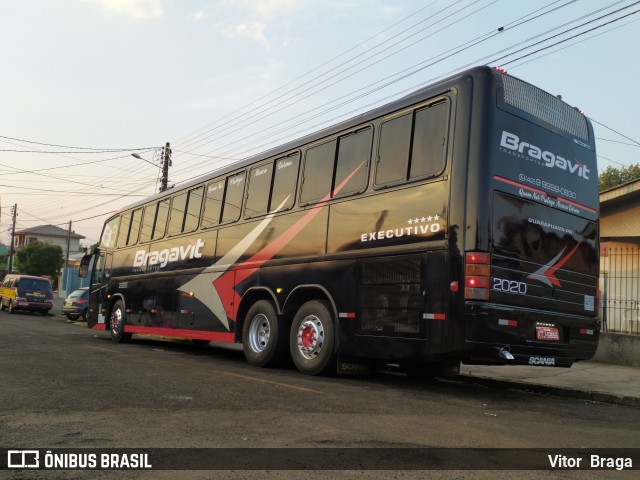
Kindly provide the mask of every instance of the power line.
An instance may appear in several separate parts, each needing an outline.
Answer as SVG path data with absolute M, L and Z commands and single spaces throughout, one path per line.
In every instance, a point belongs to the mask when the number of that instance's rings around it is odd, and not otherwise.
M 366 87 L 361 88 L 357 91 L 351 93 L 330 102 L 324 104 L 322 107 L 327 107 L 327 109 L 323 111 L 317 111 L 318 109 L 310 114 L 307 112 L 304 113 L 291 118 L 279 123 L 266 128 L 257 133 L 262 133 L 271 130 L 276 126 L 285 124 L 296 118 L 305 116 L 307 118 L 295 124 L 294 126 L 298 126 L 303 124 L 311 119 L 316 118 L 328 112 L 352 102 L 358 99 L 364 98 L 364 97 L 393 84 L 398 82 L 400 80 L 416 74 L 418 72 L 436 64 L 443 60 L 442 56 L 445 54 L 440 54 L 431 58 L 438 59 L 440 56 L 440 59 L 426 65 L 424 61 L 420 63 L 420 68 L 416 68 L 408 73 L 399 78 L 394 78 L 399 74 L 394 74 L 387 77 L 381 81 L 375 82 Z M 513 28 L 517 26 L 521 25 L 526 22 L 526 18 L 541 10 L 537 10 L 516 20 L 507 25 L 515 24 Z M 460 48 L 454 53 L 458 54 L 466 50 L 476 44 L 469 45 L 470 42 L 466 42 L 462 44 L 462 48 Z M 228 147 L 243 140 L 247 140 L 245 139 L 236 140 L 235 142 L 227 143 L 224 147 L 219 147 L 208 153 Z M 358 94 L 357 97 L 346 100 L 338 105 L 334 105 L 338 100 L 354 96 L 352 95 Z M 487 34 L 480 36 L 473 40 L 483 39 L 486 35 L 495 34 L 496 30 L 493 30 Z M 376 85 L 379 85 L 375 88 L 371 89 L 367 92 L 357 94 L 365 89 Z M 560 8 L 574 2 L 569 2 L 569 3 L 551 10 L 551 12 Z M 380 85 L 383 81 L 388 79 L 392 79 L 387 82 Z M 556 29 L 561 28 L 568 24 L 564 24 L 559 27 L 556 27 Z M 243 144 L 246 145 L 251 144 L 252 140 Z M 424 83 L 414 87 L 415 88 L 425 85 Z M 405 72 L 411 69 L 406 69 L 399 73 Z M 541 14 L 533 18 L 539 18 L 542 14 Z M 452 55 L 449 55 L 445 58 L 451 58 Z M 442 75 L 436 78 L 441 78 L 446 75 Z M 328 109 L 329 105 L 333 105 L 333 106 Z M 593 11 L 589 16 L 594 14 Z M 188 179 L 195 178 L 197 177 L 191 177 Z M 226 154 L 230 153 L 227 150 Z M 253 121 L 249 123 L 256 123 Z M 429 81 L 435 80 L 434 78 Z M 601 11 L 600 9 L 596 11 Z M 545 13 L 551 13 L 549 12 L 545 12 Z M 449 53 L 449 51 L 444 53 Z M 238 131 L 238 129 L 234 131 Z M 523 42 L 519 43 L 522 44 Z M 416 67 L 416 65 L 413 66 Z
M 234 112 L 232 112 L 218 120 L 210 123 L 206 126 L 177 140 L 176 144 L 180 144 L 185 139 L 217 123 L 246 109 L 291 85 L 313 73 L 319 70 L 323 67 L 329 64 L 362 46 L 410 18 L 439 2 L 435 0 L 424 7 L 418 10 L 374 35 L 352 47 L 346 50 L 340 54 L 317 66 L 279 87 L 238 109 Z M 426 18 L 421 21 L 402 31 L 408 31 L 429 18 Z M 191 141 L 202 135 L 196 135 Z M 294 90 L 290 90 L 285 93 L 289 93 Z M 248 115 L 246 113 L 242 115 Z
M 125 151 L 120 149 L 107 150 L 85 151 L 57 151 L 35 150 L 28 150 L 6 149 L 0 149 L 0 152 L 19 153 L 28 153 L 51 154 L 94 154 L 115 153 Z M 143 149 L 144 151 L 149 150 L 147 149 Z
M 619 144 L 627 146 L 640 147 L 640 145 L 635 143 L 629 143 L 615 140 L 611 139 L 607 139 L 598 137 L 595 137 L 596 140 L 601 141 L 610 142 Z
M 386 87 L 400 80 L 416 74 L 416 73 L 445 59 L 443 58 L 439 58 L 441 59 L 424 66 L 425 62 L 421 62 L 422 68 L 416 69 L 405 75 L 392 81 L 390 81 L 374 89 L 362 94 L 360 94 L 355 98 L 344 102 L 337 106 L 338 107 L 343 106 L 354 101 L 363 97 L 369 95 L 374 92 Z M 542 9 L 539 9 L 512 22 L 510 24 L 517 24 L 513 26 L 515 27 L 527 22 L 525 19 L 540 11 Z M 307 112 L 292 118 L 295 118 L 307 115 L 307 119 L 305 121 L 319 116 L 324 112 L 314 112 L 309 116 L 308 112 Z M 538 18 L 543 15 L 554 11 L 558 9 L 568 5 L 575 2 L 571 1 L 561 6 L 554 8 L 554 9 L 536 16 L 533 18 Z M 475 44 L 470 45 L 468 44 L 471 42 L 466 42 L 462 44 L 462 48 L 458 49 L 457 54 L 470 48 Z M 241 139 L 234 142 L 226 144 L 224 147 L 219 147 L 208 153 L 227 147 L 233 144 L 241 141 L 244 139 Z M 356 91 L 342 97 L 340 98 L 346 98 L 355 94 L 369 87 L 364 87 Z M 475 40 L 481 39 L 488 35 L 496 34 L 497 30 L 493 30 L 482 36 L 476 38 Z M 289 119 L 275 125 L 275 126 L 284 124 L 291 121 L 293 119 Z M 275 127 L 273 125 L 265 129 L 258 133 L 267 131 Z M 334 100 L 334 101 L 326 103 L 322 106 L 327 106 L 332 104 L 338 100 Z M 392 78 L 398 74 L 394 74 L 387 77 L 387 79 Z M 441 57 L 445 54 L 441 54 L 431 58 Z M 378 83 L 382 83 L 379 81 L 368 86 L 376 85 Z M 304 122 L 298 122 L 295 126 L 301 125 Z M 542 8 L 546 8 L 558 2 L 553 3 Z M 255 119 L 248 124 L 257 123 Z M 447 55 L 447 59 L 451 57 L 451 55 Z M 331 110 L 333 110 L 337 107 L 333 106 Z M 259 119 L 263 119 L 267 116 L 264 116 Z M 244 127 L 247 127 L 246 121 Z M 233 131 L 239 131 L 239 128 Z M 516 23 L 520 20 L 520 24 Z M 212 140 L 206 143 L 211 143 Z M 409 70 L 408 68 L 403 71 Z M 476 42 L 476 44 L 480 42 Z
M 100 148 L 84 147 L 61 145 L 45 143 L 35 141 L 0 135 L 0 138 L 32 144 L 52 147 L 73 149 L 80 150 L 84 150 L 93 151 L 97 153 L 108 153 L 130 151 L 134 151 L 149 150 L 156 147 L 147 147 L 125 148 Z M 76 151 L 72 152 L 51 152 L 54 153 L 90 153 L 88 152 L 79 152 Z M 6 150 L 0 150 L 1 152 Z
M 82 195 L 97 196 L 120 196 L 124 193 L 108 193 L 86 192 L 76 192 L 74 193 L 63 191 L 47 189 L 42 189 L 31 187 L 23 187 L 11 185 L 0 184 L 0 187 L 11 188 L 23 190 L 30 190 L 29 194 L 33 194 L 32 191 L 52 193 L 61 194 L 72 194 L 76 195 L 78 194 Z M 147 196 L 145 195 L 137 195 L 129 193 L 130 194 L 123 194 L 126 196 Z
M 532 52 L 517 58 L 501 64 L 501 66 L 504 66 L 535 54 L 548 49 L 565 42 L 581 36 L 621 20 L 637 13 L 640 12 L 640 10 L 636 10 L 605 23 L 594 27 L 585 31 L 581 32 L 566 39 L 561 40 L 555 43 Z M 535 44 L 517 51 L 521 51 L 549 40 L 550 38 L 554 38 L 563 34 L 599 20 L 612 15 L 631 6 L 636 5 L 640 2 L 636 2 L 636 3 L 614 12 L 608 14 L 568 30 L 567 30 Z M 496 62 L 505 57 L 503 57 L 495 60 Z M 514 52 L 509 55 L 512 55 L 518 52 Z
M 639 142 L 616 130 L 596 120 L 592 117 L 588 117 L 591 121 L 613 132 L 630 141 L 633 142 L 634 146 L 640 146 L 640 142 Z
M 557 0 L 528 14 L 510 23 L 515 23 L 521 20 L 523 20 L 541 11 L 558 3 L 559 0 Z M 381 46 L 387 42 L 383 42 L 371 48 L 365 52 L 361 54 L 351 58 L 351 59 L 339 65 L 338 67 L 346 65 L 346 63 L 354 61 L 363 56 L 367 53 Z M 526 21 L 534 20 L 540 16 L 550 13 L 573 3 L 577 0 L 572 0 L 562 5 L 555 8 L 523 22 L 520 23 L 526 23 Z M 316 85 L 317 86 L 323 83 L 326 83 L 326 81 L 337 76 L 334 71 L 336 67 L 333 68 L 333 69 L 320 75 L 319 77 L 316 77 L 316 79 L 324 76 L 329 73 L 335 73 L 328 79 L 324 80 L 321 82 L 317 82 Z M 270 103 L 278 99 L 283 97 L 285 95 L 281 95 L 275 98 L 264 104 L 259 107 L 260 108 L 264 107 Z M 229 120 L 231 121 L 226 122 L 219 126 L 215 129 L 209 130 L 209 132 L 215 132 L 213 131 L 218 130 L 223 126 L 228 124 L 234 120 Z M 498 31 L 494 29 L 486 34 L 477 38 L 482 38 L 483 36 L 490 35 L 494 35 L 498 33 Z M 306 85 L 311 82 L 307 82 L 302 85 L 288 91 L 287 94 L 295 91 L 302 86 Z M 374 56 L 378 55 L 386 50 L 390 49 L 392 47 L 388 47 L 381 52 L 379 52 L 369 57 L 367 60 L 371 59 Z M 283 104 L 281 102 L 276 105 L 272 106 L 260 113 L 264 113 L 268 110 L 272 110 L 275 106 Z M 442 19 L 437 22 L 433 23 L 427 27 L 423 28 L 421 31 L 423 31 L 427 28 L 432 26 L 445 19 Z M 251 111 L 251 112 L 252 118 L 250 119 L 255 120 L 256 110 Z M 236 119 L 248 115 L 248 114 L 237 115 Z M 436 13 L 436 15 L 443 12 L 447 9 L 443 9 Z M 315 92 L 316 93 L 326 90 L 326 87 L 322 89 Z M 457 13 L 469 7 L 468 6 L 454 13 Z M 405 50 L 409 46 L 406 46 L 399 51 Z M 358 73 L 364 70 L 363 68 L 355 72 Z M 446 26 L 445 29 L 453 25 L 453 23 Z M 293 97 L 289 97 L 288 101 L 289 100 L 294 97 L 299 95 L 298 93 Z M 386 41 L 396 38 L 399 35 L 397 35 Z M 428 37 L 423 37 L 418 41 L 421 41 Z M 402 41 L 406 41 L 410 36 L 403 39 Z M 307 89 L 306 94 L 309 95 L 309 89 Z M 243 122 L 239 122 L 233 125 L 238 125 Z M 267 118 L 266 116 L 262 116 L 261 119 Z M 411 35 L 412 36 L 420 32 L 416 32 Z M 257 122 L 252 121 L 248 124 L 255 123 Z M 400 33 L 405 32 L 410 29 L 407 29 Z M 364 67 L 368 69 L 371 65 Z M 247 126 L 246 121 L 243 128 Z M 214 139 L 206 143 L 211 143 Z M 422 22 L 417 23 L 413 26 L 417 25 Z M 340 73 L 343 73 L 347 70 L 344 70 Z M 213 135 L 209 135 L 207 138 L 211 137 Z M 398 42 L 393 45 L 396 45 L 400 42 Z M 399 52 L 395 52 L 394 55 Z M 191 144 L 186 146 L 192 146 Z M 519 26 L 518 24 L 514 26 Z M 242 110 L 241 108 L 238 112 Z M 357 63 L 361 64 L 362 62 Z M 390 56 L 384 58 L 388 58 Z M 205 134 L 201 134 L 201 136 Z M 473 2 L 476 3 L 478 2 Z M 449 8 L 451 7 L 446 7 Z M 458 22 L 453 22 L 456 23 Z M 511 24 L 506 24 L 509 25 Z M 291 83 L 287 84 L 288 85 Z M 233 130 L 236 131 L 238 130 Z
M 358 99 L 363 98 L 367 95 L 368 95 L 373 92 L 361 93 L 359 93 L 363 90 L 359 90 L 349 95 L 353 95 L 358 94 Z M 186 155 L 191 155 L 195 157 L 203 157 L 206 155 L 200 155 L 200 154 L 183 151 L 179 152 L 182 153 Z M 217 157 L 208 157 L 219 161 L 222 160 L 236 160 L 236 159 L 221 157 L 219 156 L 215 156 Z M 310 118 L 305 119 L 304 122 L 308 122 L 312 120 L 317 117 L 321 113 L 317 113 L 317 108 L 313 116 Z M 389 86 L 388 85 L 384 85 L 384 86 L 377 88 L 376 91 L 387 86 Z M 303 124 L 303 122 L 300 122 L 293 126 L 298 126 Z M 246 141 L 250 140 L 248 139 L 252 137 L 246 137 L 242 140 Z M 340 105 L 345 105 L 351 102 L 345 102 Z M 109 202 L 115 201 L 119 200 L 118 199 L 114 199 Z M 389 82 L 389 85 L 395 83 L 396 82 Z M 250 141 L 255 142 L 257 140 L 253 139 Z M 196 167 L 195 166 L 189 169 L 192 170 Z M 228 145 L 224 147 L 219 147 L 221 148 L 225 148 L 230 145 Z M 395 95 L 399 94 L 398 93 L 397 91 L 394 95 Z M 267 130 L 263 130 L 260 132 L 264 132 Z M 124 196 L 122 196 L 118 198 L 124 198 Z M 87 164 L 91 162 L 86 162 Z M 346 97 L 342 97 L 340 98 L 344 98 Z M 183 171 L 187 171 L 186 169 Z M 10 173 L 14 173 L 16 172 L 12 172 Z M 273 128 L 273 125 L 272 127 L 269 128 Z M 288 120 L 291 121 L 291 120 L 292 119 Z M 556 3 L 558 2 L 553 2 Z M 574 2 L 569 2 L 572 3 Z M 480 38 L 482 37 L 477 37 Z M 405 78 L 407 77 L 402 77 Z M 295 118 L 297 117 L 292 117 Z M 8 137 L 3 137 L 6 138 Z M 212 142 L 207 142 L 210 143 Z M 73 152 L 76 153 L 78 152 Z M 52 167 L 55 168 L 57 167 Z M 107 214 L 102 214 L 105 215 Z M 76 221 L 78 220 L 73 220 Z
M 306 97 L 321 92 L 345 79 L 338 80 L 324 87 L 317 91 L 311 93 L 311 89 L 318 87 L 364 63 L 406 41 L 417 34 L 437 25 L 442 22 L 480 2 L 482 0 L 474 0 L 471 4 L 460 8 L 452 13 L 447 14 L 444 18 L 436 20 L 422 29 L 407 36 L 387 46 L 380 51 L 376 52 L 352 65 L 337 72 L 334 70 L 344 67 L 348 64 L 353 62 L 368 53 L 382 46 L 389 41 L 396 38 L 395 36 L 340 64 L 328 71 L 302 84 L 267 102 L 251 112 L 251 121 L 242 120 L 232 123 L 233 121 L 241 118 L 247 115 L 246 113 L 224 123 L 215 129 L 205 133 L 213 132 L 209 135 L 205 136 L 204 140 L 211 138 L 214 134 L 219 136 L 203 144 L 205 145 L 220 138 L 224 133 L 235 127 L 239 127 L 231 131 L 234 132 L 265 119 L 280 111 L 281 111 L 293 105 L 285 103 L 295 99 L 303 95 Z M 347 76 L 348 78 L 360 72 L 401 51 L 403 51 L 430 36 L 439 32 L 435 32 L 414 42 L 407 46 L 404 46 L 399 50 Z M 493 0 L 492 2 L 476 11 L 444 27 L 441 31 L 477 12 L 495 3 L 500 0 Z M 458 1 L 438 11 L 433 17 L 443 13 L 462 1 Z M 262 111 L 258 110 L 278 100 L 281 100 Z M 304 90 L 294 94 L 294 92 L 304 87 L 308 87 Z M 180 148 L 188 148 L 194 145 L 190 144 Z M 330 74 L 331 75 L 323 80 L 319 80 L 323 77 Z M 298 103 L 301 100 L 295 100 L 293 104 Z M 262 116 L 256 118 L 256 114 Z M 220 129 L 226 125 L 228 127 Z

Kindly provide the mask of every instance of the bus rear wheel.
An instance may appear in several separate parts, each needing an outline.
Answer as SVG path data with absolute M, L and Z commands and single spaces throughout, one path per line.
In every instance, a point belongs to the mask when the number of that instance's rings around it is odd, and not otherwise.
M 329 374 L 331 370 L 335 371 L 336 366 L 335 343 L 335 322 L 329 302 L 318 300 L 313 300 L 307 302 L 299 309 L 294 318 L 290 333 L 290 348 L 293 361 L 300 372 L 311 375 Z
M 245 357 L 250 364 L 259 367 L 273 367 L 281 365 L 285 359 L 288 352 L 287 335 L 288 331 L 286 321 L 278 315 L 272 302 L 265 300 L 261 300 L 252 305 L 247 314 L 244 321 L 242 338 Z
M 131 333 L 125 333 L 126 317 L 123 301 L 119 300 L 113 306 L 110 317 L 110 332 L 112 340 L 117 343 L 123 343 L 129 341 L 132 335 Z

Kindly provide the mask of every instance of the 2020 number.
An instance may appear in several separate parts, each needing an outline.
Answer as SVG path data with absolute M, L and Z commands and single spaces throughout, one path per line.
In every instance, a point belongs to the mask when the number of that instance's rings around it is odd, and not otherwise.
M 493 290 L 514 294 L 525 295 L 527 294 L 527 284 L 524 282 L 519 282 L 517 281 L 499 278 L 493 278 Z

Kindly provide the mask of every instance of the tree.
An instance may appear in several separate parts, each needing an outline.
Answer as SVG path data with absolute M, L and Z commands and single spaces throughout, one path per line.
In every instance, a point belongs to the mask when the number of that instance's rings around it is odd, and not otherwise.
M 46 275 L 55 278 L 58 274 L 65 262 L 63 252 L 60 246 L 38 242 L 33 242 L 19 249 L 16 253 L 16 266 L 19 272 L 28 275 L 34 275 L 39 276 Z
M 599 174 L 599 191 L 601 191 L 618 186 L 623 184 L 640 178 L 640 164 L 632 164 L 626 167 L 616 168 L 608 166 L 606 170 Z

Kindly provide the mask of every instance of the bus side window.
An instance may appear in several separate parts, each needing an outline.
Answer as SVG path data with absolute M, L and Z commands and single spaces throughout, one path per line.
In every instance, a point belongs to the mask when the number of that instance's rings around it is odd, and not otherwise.
M 446 150 L 449 106 L 448 102 L 441 102 L 416 111 L 410 171 L 409 179 L 438 176 L 444 170 Z
M 127 244 L 128 246 L 136 244 L 138 240 L 138 236 L 140 229 L 141 220 L 142 212 L 142 208 L 138 208 L 132 212 L 132 217 L 129 234 L 127 238 Z
M 244 192 L 244 188 L 245 172 L 240 173 L 227 177 L 225 194 L 222 215 L 222 223 L 233 222 L 239 220 L 242 204 L 242 200 Z
M 121 220 L 121 216 L 119 215 L 109 220 L 108 220 L 104 227 L 100 242 L 100 245 L 102 248 L 111 249 L 115 248 L 120 224 Z
M 144 242 L 150 240 L 152 236 L 157 211 L 158 203 L 153 203 L 145 206 L 142 220 L 142 226 L 140 234 L 140 242 Z
M 381 130 L 375 181 L 377 187 L 397 184 L 409 180 L 433 177 L 442 173 L 445 166 L 449 108 L 449 102 L 444 100 L 386 121 L 381 125 Z
M 201 226 L 201 228 L 208 228 L 216 226 L 220 223 L 220 217 L 222 206 L 222 201 L 224 194 L 224 190 L 225 182 L 221 180 L 217 180 L 208 184 L 207 186 L 203 216 Z
M 306 153 L 300 201 L 303 205 L 319 201 L 330 194 L 333 174 L 333 167 L 335 159 L 336 145 L 336 140 L 335 140 L 309 148 Z
M 269 212 L 282 211 L 290 209 L 294 205 L 296 186 L 298 174 L 300 157 L 299 153 L 286 157 L 277 159 L 275 163 L 275 170 Z
M 183 233 L 191 232 L 197 229 L 199 224 L 203 193 L 203 185 L 202 186 L 174 195 L 172 204 L 171 213 L 169 221 L 169 235 L 177 235 Z
M 164 237 L 166 231 L 167 223 L 169 212 L 169 199 L 165 199 L 158 202 L 158 206 L 155 223 L 152 236 L 151 238 L 154 240 L 160 239 Z
M 103 273 L 105 259 L 104 255 L 99 255 L 96 259 L 96 261 L 92 271 L 92 284 L 98 284 L 101 282 Z
M 371 128 L 367 128 L 358 132 L 344 136 L 339 138 L 338 152 L 335 177 L 333 185 L 334 193 L 342 183 L 346 181 L 344 185 L 335 195 L 343 196 L 362 192 L 366 187 L 368 174 L 368 169 L 371 147 Z
M 170 236 L 182 233 L 184 222 L 188 192 L 184 192 L 173 195 L 171 210 L 169 220 L 169 228 L 168 233 Z
M 120 248 L 125 247 L 129 233 L 129 231 L 131 224 L 131 220 L 132 212 L 128 212 L 122 216 L 122 219 L 118 233 L 117 240 L 117 247 Z
M 184 224 L 183 232 L 190 232 L 195 231 L 198 227 L 203 195 L 203 186 L 200 186 L 189 191 L 186 213 Z
M 411 138 L 412 114 L 409 113 L 390 120 L 383 123 L 381 127 L 378 162 L 376 170 L 375 185 L 380 186 L 398 183 L 406 180 L 407 168 L 409 156 L 409 151 Z
M 273 163 L 258 166 L 250 170 L 248 190 L 245 209 L 245 216 L 250 217 L 266 213 L 268 209 L 269 199 L 271 188 L 273 173 Z

